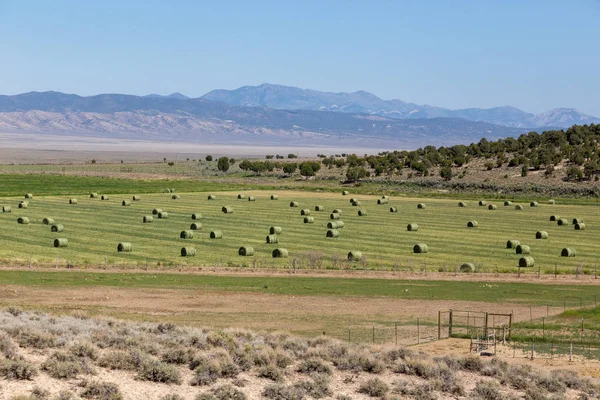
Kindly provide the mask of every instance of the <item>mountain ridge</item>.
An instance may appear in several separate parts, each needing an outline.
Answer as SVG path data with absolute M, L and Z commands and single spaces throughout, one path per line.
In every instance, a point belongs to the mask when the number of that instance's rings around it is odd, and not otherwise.
M 538 114 L 529 113 L 509 105 L 486 109 L 480 108 L 470 108 L 453 110 L 429 105 L 419 105 L 398 99 L 384 100 L 373 94 L 362 90 L 350 93 L 342 92 L 323 92 L 314 90 L 274 84 L 266 83 L 257 86 L 244 86 L 232 90 L 218 89 L 205 94 L 202 98 L 234 105 L 254 107 L 267 107 L 279 109 L 298 109 L 328 111 L 371 114 L 399 119 L 449 117 L 463 118 L 472 121 L 481 121 L 499 125 L 522 128 L 537 128 L 547 126 L 553 126 L 566 128 L 574 124 L 600 123 L 600 118 L 584 114 L 572 108 L 557 108 Z

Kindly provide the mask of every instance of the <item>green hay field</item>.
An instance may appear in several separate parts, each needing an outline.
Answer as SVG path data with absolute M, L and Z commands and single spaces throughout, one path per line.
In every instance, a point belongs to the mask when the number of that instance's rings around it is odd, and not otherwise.
M 457 200 L 392 198 L 387 205 L 376 205 L 377 196 L 358 195 L 343 196 L 339 193 L 317 193 L 282 191 L 246 191 L 244 194 L 256 196 L 256 202 L 236 199 L 238 192 L 217 192 L 217 200 L 207 201 L 207 193 L 180 193 L 181 199 L 172 200 L 169 193 L 141 195 L 141 200 L 128 207 L 120 206 L 123 199 L 131 200 L 131 195 L 111 195 L 109 202 L 77 194 L 78 205 L 69 205 L 69 196 L 33 197 L 28 209 L 18 209 L 17 204 L 23 198 L 0 198 L 0 205 L 12 206 L 12 213 L 0 213 L 0 260 L 52 264 L 58 259 L 61 266 L 68 262 L 76 266 L 105 264 L 130 266 L 183 265 L 211 266 L 216 265 L 289 268 L 296 257 L 298 267 L 344 268 L 435 270 L 453 271 L 462 263 L 473 262 L 480 272 L 516 271 L 519 257 L 505 246 L 508 239 L 516 239 L 531 247 L 531 253 L 542 272 L 553 273 L 556 265 L 560 273 L 571 272 L 582 265 L 588 273 L 594 271 L 600 249 L 600 216 L 595 207 L 540 203 L 540 207 L 531 207 L 525 202 L 523 211 L 517 211 L 497 201 L 498 209 L 492 211 L 469 200 L 466 208 L 458 208 Z M 325 238 L 330 211 L 341 207 L 345 224 L 338 239 Z M 553 213 L 570 220 L 575 217 L 584 218 L 586 231 L 575 231 L 572 225 L 562 227 L 548 220 Z M 202 214 L 202 231 L 196 231 L 193 240 L 179 239 L 180 231 L 189 229 L 194 211 Z M 281 226 L 283 231 L 278 244 L 264 244 L 270 226 Z M 155 217 L 153 223 L 143 225 L 142 218 L 152 213 L 153 208 L 160 208 L 170 216 L 165 221 Z M 49 226 L 41 224 L 44 217 L 51 217 L 66 228 L 62 233 L 52 233 Z M 365 262 L 351 263 L 344 261 L 349 250 L 360 250 L 365 257 Z M 285 247 L 291 255 L 286 259 L 271 259 L 271 252 L 276 247 Z M 199 251 L 196 257 L 180 258 L 180 248 L 191 245 Z M 240 257 L 237 252 L 241 245 L 254 246 L 255 257 Z M 133 242 L 133 253 L 116 253 L 118 242 Z M 300 211 L 308 207 L 315 220 L 315 224 L 304 224 Z M 428 254 L 413 254 L 412 249 L 416 243 L 426 243 L 430 249 Z M 52 248 L 52 241 L 58 237 L 68 238 L 68 248 Z M 562 247 L 574 247 L 578 253 L 576 257 L 559 257 Z M 210 230 L 223 230 L 223 239 L 209 240 Z M 548 231 L 549 240 L 535 240 L 537 230 Z M 32 222 L 28 225 L 18 225 L 16 219 L 25 215 Z M 407 232 L 407 223 L 418 223 L 418 232 Z M 362 207 L 352 207 L 349 201 L 353 196 L 359 199 Z M 233 214 L 222 214 L 221 206 L 233 206 Z M 478 220 L 479 228 L 466 228 L 469 220 Z M 358 209 L 368 209 L 368 216 L 358 217 Z M 299 208 L 288 207 L 291 200 L 299 201 Z M 325 206 L 323 212 L 313 211 L 316 204 Z M 279 200 L 269 200 L 270 193 L 278 193 Z M 399 213 L 389 213 L 390 206 L 398 207 Z M 416 209 L 419 202 L 426 203 L 426 209 Z

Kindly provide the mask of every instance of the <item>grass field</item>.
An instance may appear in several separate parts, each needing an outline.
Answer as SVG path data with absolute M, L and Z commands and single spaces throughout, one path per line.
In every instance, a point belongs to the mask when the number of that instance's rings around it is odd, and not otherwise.
M 346 268 L 389 268 L 442 270 L 453 271 L 462 263 L 473 262 L 480 271 L 515 271 L 519 257 L 511 250 L 506 249 L 507 239 L 516 239 L 531 247 L 531 255 L 543 272 L 554 272 L 555 264 L 560 272 L 572 272 L 582 266 L 593 272 L 600 246 L 600 217 L 593 208 L 582 206 L 540 204 L 539 208 L 524 204 L 522 212 L 498 203 L 498 210 L 491 211 L 472 201 L 464 208 L 458 208 L 456 200 L 404 198 L 391 198 L 389 205 L 376 205 L 376 196 L 359 195 L 360 207 L 350 206 L 349 199 L 354 196 L 343 196 L 339 193 L 322 193 L 279 191 L 279 200 L 269 200 L 270 191 L 249 191 L 243 193 L 256 196 L 256 202 L 235 199 L 238 192 L 219 192 L 215 201 L 208 201 L 206 192 L 180 193 L 181 199 L 172 200 L 169 193 L 143 194 L 141 200 L 127 207 L 121 206 L 121 199 L 131 199 L 131 195 L 113 195 L 106 201 L 78 194 L 78 205 L 70 205 L 67 196 L 34 196 L 28 209 L 18 209 L 17 204 L 23 198 L 0 198 L 0 205 L 12 206 L 12 213 L 0 213 L 0 222 L 5 228 L 0 235 L 0 259 L 38 263 L 69 262 L 77 266 L 101 264 L 135 266 L 178 265 L 222 265 L 289 268 L 295 258 L 299 267 Z M 338 239 L 325 238 L 330 212 L 341 207 L 345 224 Z M 584 218 L 587 227 L 586 231 L 575 231 L 571 225 L 561 227 L 548 219 L 554 213 L 570 220 L 575 217 Z M 194 211 L 202 214 L 202 229 L 190 240 L 179 239 L 179 232 L 189 229 Z M 162 220 L 155 218 L 152 224 L 142 224 L 142 216 L 151 214 L 155 207 L 168 212 L 168 219 Z M 282 226 L 279 244 L 264 244 L 270 226 Z M 51 217 L 66 228 L 62 233 L 52 233 L 47 225 L 42 225 L 43 217 Z M 344 261 L 349 250 L 360 250 L 365 258 L 364 264 Z M 195 246 L 199 253 L 195 258 L 180 258 L 180 249 L 184 246 Z M 287 248 L 291 256 L 286 259 L 271 259 L 271 251 L 276 247 Z M 254 246 L 255 257 L 241 257 L 236 253 L 241 245 Z M 133 242 L 133 253 L 116 253 L 118 242 Z M 304 224 L 299 211 L 307 207 L 315 219 L 315 224 Z M 412 254 L 415 243 L 426 243 L 430 249 L 428 254 Z M 68 238 L 68 248 L 52 248 L 52 241 L 57 237 Z M 562 247 L 575 247 L 577 257 L 559 257 Z M 223 230 L 223 239 L 209 240 L 209 231 Z M 537 230 L 548 231 L 549 240 L 535 240 Z M 18 226 L 16 218 L 25 215 L 32 223 Z M 418 223 L 418 232 L 406 232 L 407 223 Z M 235 211 L 231 214 L 223 214 L 220 208 L 229 204 Z M 478 228 L 470 229 L 465 226 L 471 219 L 479 222 Z M 318 204 L 324 206 L 325 212 L 315 212 L 313 207 Z M 368 216 L 358 217 L 358 209 L 368 210 Z M 299 201 L 299 208 L 290 208 L 290 200 Z M 389 206 L 397 206 L 399 213 L 389 213 Z M 418 202 L 426 202 L 426 209 L 417 209 Z

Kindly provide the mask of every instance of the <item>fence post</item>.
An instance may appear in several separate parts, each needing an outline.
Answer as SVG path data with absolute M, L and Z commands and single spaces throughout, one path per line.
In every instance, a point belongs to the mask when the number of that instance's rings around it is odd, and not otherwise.
M 530 304 L 530 322 L 532 322 L 532 307 Z
M 467 334 L 469 333 L 470 317 L 470 313 L 468 310 L 467 315 Z
M 571 339 L 570 344 L 570 348 L 569 359 L 570 363 L 572 361 L 573 347 L 573 342 Z
M 397 322 L 395 322 L 395 345 L 397 348 L 398 344 L 398 337 Z
M 486 339 L 487 341 L 488 335 L 488 312 L 485 312 L 484 317 L 484 336 Z
M 372 335 L 372 343 L 375 344 L 375 326 L 373 326 Z
M 442 339 L 441 338 L 441 311 L 442 310 L 438 311 L 438 340 Z
M 535 359 L 534 358 L 534 340 L 532 337 L 531 353 L 531 360 Z
M 542 322 L 543 336 L 544 341 L 545 339 L 545 319 L 546 318 L 542 317 Z
M 453 316 L 453 312 L 451 309 L 449 312 L 449 322 L 448 337 L 450 337 L 452 336 L 452 332 Z
M 563 312 L 566 311 L 566 300 L 563 300 Z
M 417 344 L 420 344 L 420 322 L 418 317 L 417 320 Z
M 551 345 L 551 361 L 553 358 L 554 348 L 554 344 L 552 340 Z

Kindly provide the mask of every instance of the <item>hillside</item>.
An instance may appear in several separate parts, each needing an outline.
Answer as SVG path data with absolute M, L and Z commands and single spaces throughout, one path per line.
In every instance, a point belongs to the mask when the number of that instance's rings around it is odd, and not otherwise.
M 428 143 L 445 144 L 468 143 L 483 136 L 493 139 L 520 135 L 528 130 L 507 127 L 457 118 L 434 118 L 401 120 L 371 115 L 303 110 L 280 110 L 271 108 L 235 106 L 200 98 L 189 99 L 176 95 L 164 97 L 108 94 L 86 97 L 56 92 L 31 92 L 14 96 L 0 96 L 0 131 L 12 132 L 86 133 L 108 137 L 122 136 L 168 140 L 264 144 L 278 142 L 300 145 L 304 143 L 345 145 L 352 142 L 361 143 L 367 147 L 381 147 L 414 148 Z
M 215 90 L 205 94 L 203 98 L 238 106 L 267 107 L 278 109 L 294 109 L 331 111 L 349 113 L 362 113 L 398 119 L 451 118 L 460 118 L 472 121 L 481 121 L 498 125 L 522 128 L 556 127 L 565 128 L 575 124 L 581 124 L 600 123 L 600 118 L 589 116 L 581 113 L 574 109 L 560 108 L 537 114 L 528 113 L 517 108 L 509 106 L 497 107 L 488 109 L 474 108 L 452 110 L 444 108 L 405 102 L 401 100 L 384 100 L 366 91 L 359 91 L 351 93 L 332 93 L 286 86 L 269 84 L 263 84 L 259 86 L 246 86 L 233 90 Z

